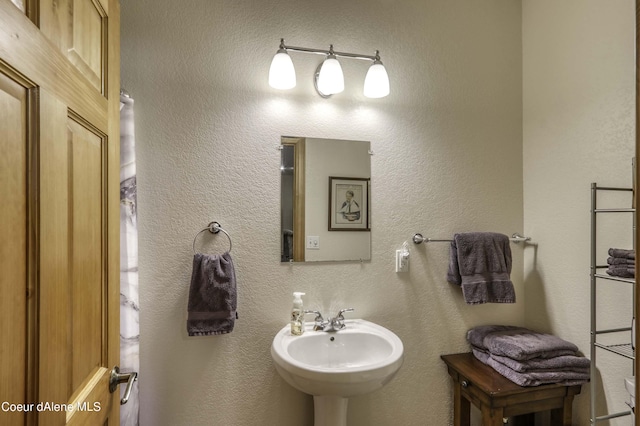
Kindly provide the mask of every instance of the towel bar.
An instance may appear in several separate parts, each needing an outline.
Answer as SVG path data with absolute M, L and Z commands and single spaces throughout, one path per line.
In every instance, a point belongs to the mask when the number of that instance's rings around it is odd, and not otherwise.
M 230 236 L 228 232 L 224 230 L 218 222 L 214 221 L 210 222 L 208 226 L 197 233 L 193 241 L 192 248 L 195 255 L 196 253 L 195 244 L 198 236 L 203 232 L 208 231 L 213 234 L 217 234 L 221 231 L 226 235 L 229 241 L 229 248 L 228 252 L 230 252 L 232 248 L 232 241 Z
M 453 239 L 433 239 L 424 237 L 421 233 L 416 233 L 412 238 L 413 242 L 416 244 L 435 242 L 453 242 Z M 518 233 L 514 233 L 509 239 L 516 244 L 518 244 L 521 242 L 526 242 L 531 240 L 531 238 L 523 236 Z

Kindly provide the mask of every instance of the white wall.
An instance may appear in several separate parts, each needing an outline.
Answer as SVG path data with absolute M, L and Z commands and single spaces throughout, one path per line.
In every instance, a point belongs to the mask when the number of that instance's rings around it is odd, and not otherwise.
M 526 323 L 531 327 L 552 332 L 574 342 L 589 356 L 590 320 L 589 268 L 590 264 L 590 182 L 605 186 L 631 187 L 631 159 L 634 155 L 634 39 L 635 35 L 634 4 L 633 0 L 613 0 L 604 2 L 597 0 L 523 0 L 523 117 L 524 211 L 525 233 L 534 237 L 538 244 L 537 249 L 525 252 Z M 631 361 L 599 352 L 599 374 L 612 379 L 598 393 L 606 395 L 607 405 L 599 408 L 612 412 L 625 410 L 623 376 L 631 374 Z M 610 316 L 601 316 L 600 328 L 630 326 L 631 287 L 603 281 L 599 312 L 611 312 Z M 627 215 L 605 218 L 599 225 L 608 232 L 615 231 L 613 238 L 605 239 L 605 232 L 599 234 L 604 247 L 631 247 L 631 216 Z M 575 424 L 589 425 L 589 386 L 583 386 L 583 394 L 574 402 Z M 609 201 L 609 207 L 630 207 L 630 196 L 623 200 Z M 628 417 L 610 423 L 629 425 Z M 598 261 L 605 264 L 606 255 L 600 250 Z
M 510 233 L 523 230 L 521 3 L 513 0 L 437 0 L 421 1 L 361 0 L 293 1 L 194 0 L 183 2 L 164 0 L 122 1 L 122 83 L 135 99 L 137 141 L 140 243 L 141 351 L 140 389 L 143 425 L 271 425 L 296 426 L 312 424 L 312 399 L 279 379 L 268 353 L 273 335 L 288 322 L 292 291 L 306 291 L 307 306 L 329 314 L 344 306 L 355 306 L 357 315 L 388 327 L 403 339 L 407 358 L 397 377 L 380 392 L 351 399 L 348 419 L 351 426 L 441 425 L 452 424 L 452 387 L 440 354 L 468 351 L 465 330 L 481 323 L 524 323 L 523 248 L 514 245 L 514 279 L 519 303 L 512 305 L 466 306 L 458 289 L 444 282 L 449 252 L 446 244 L 411 247 L 411 273 L 401 276 L 394 272 L 394 252 L 417 231 L 429 237 L 446 238 L 457 232 L 480 230 Z M 365 263 L 282 265 L 279 260 L 279 145 L 282 134 L 372 141 L 372 161 L 372 262 Z M 186 337 L 185 318 L 194 234 L 213 220 L 217 220 L 231 233 L 239 288 L 239 319 L 230 335 L 199 338 Z M 360 92 L 367 64 L 344 60 L 347 90 L 327 101 L 315 95 L 311 78 L 319 57 L 293 53 L 299 84 L 292 92 L 278 92 L 267 85 L 268 66 L 282 36 L 292 45 L 325 48 L 332 42 L 337 50 L 369 53 L 378 48 L 391 78 L 391 96 L 378 100 L 365 99 Z M 198 246 L 211 252 L 226 250 L 226 238 L 202 236 Z

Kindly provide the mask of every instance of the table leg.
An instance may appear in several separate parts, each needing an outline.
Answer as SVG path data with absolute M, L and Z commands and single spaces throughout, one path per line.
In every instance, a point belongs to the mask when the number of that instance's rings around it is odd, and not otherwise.
M 470 402 L 462 395 L 462 391 L 461 384 L 457 381 L 454 385 L 454 426 L 470 426 Z
M 486 406 L 481 406 L 482 418 L 482 426 L 503 426 L 504 410 L 503 408 L 493 408 Z
M 530 413 L 528 414 L 520 415 L 515 417 L 511 417 L 509 425 L 513 422 L 513 426 L 535 426 L 535 415 L 534 413 Z
M 551 417 L 550 422 L 551 426 L 572 426 L 572 411 L 573 395 L 567 396 L 563 399 L 563 408 L 551 409 Z

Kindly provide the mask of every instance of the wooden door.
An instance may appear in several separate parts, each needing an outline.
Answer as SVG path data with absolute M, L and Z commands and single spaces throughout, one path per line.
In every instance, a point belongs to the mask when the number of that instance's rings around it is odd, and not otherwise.
M 119 392 L 109 393 L 110 370 L 119 362 L 119 311 L 119 0 L 0 0 L 0 375 L 0 425 L 118 424 Z

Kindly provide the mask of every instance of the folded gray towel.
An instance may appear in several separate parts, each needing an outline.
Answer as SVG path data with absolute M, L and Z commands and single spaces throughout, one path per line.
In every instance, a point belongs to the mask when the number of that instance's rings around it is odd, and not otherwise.
M 605 272 L 610 275 L 625 278 L 635 278 L 635 266 L 625 265 L 610 265 Z
M 609 256 L 615 257 L 618 258 L 622 258 L 635 260 L 635 250 L 622 249 L 614 248 L 610 248 L 608 251 Z
M 237 296 L 235 270 L 229 252 L 219 255 L 208 255 L 199 253 L 194 255 L 191 281 L 189 293 L 187 328 L 189 336 L 217 335 L 229 333 L 233 330 L 237 313 Z
M 491 358 L 519 373 L 536 372 L 570 371 L 588 374 L 590 366 L 590 360 L 582 356 L 568 355 L 560 356 L 544 359 L 537 358 L 520 361 L 498 355 L 490 354 Z
M 484 364 L 487 364 L 490 357 L 490 355 L 486 350 L 476 347 L 472 347 L 472 352 L 475 357 L 476 358 Z
M 634 259 L 630 259 L 611 256 L 607 258 L 607 263 L 611 265 L 631 265 L 635 266 L 635 261 Z
M 447 282 L 461 286 L 464 298 L 467 304 L 497 303 L 515 303 L 515 291 L 510 276 L 512 262 L 509 238 L 503 234 L 487 232 L 466 233 L 455 234 L 450 249 L 450 257 Z
M 522 361 L 513 360 L 513 359 L 492 354 L 479 347 L 472 346 L 472 351 L 475 357 L 487 365 L 490 358 L 519 373 L 548 372 L 558 372 L 563 371 L 588 374 L 590 370 L 590 360 L 581 356 L 560 356 L 547 359 L 534 359 Z
M 513 370 L 484 353 L 474 348 L 473 353 L 476 358 L 487 365 L 491 367 L 500 374 L 518 385 L 527 387 L 532 386 L 537 386 L 547 384 L 560 383 L 566 386 L 583 384 L 589 381 L 590 376 L 589 371 L 583 372 L 566 371 L 534 372 L 521 373 Z
M 489 354 L 507 357 L 521 361 L 528 360 L 534 358 L 550 358 L 567 355 L 576 355 L 578 350 L 577 346 L 556 336 L 543 333 L 539 333 L 525 329 L 519 330 L 491 333 L 486 336 L 483 342 Z
M 499 332 L 506 332 L 520 330 L 528 330 L 522 327 L 503 325 L 484 325 L 482 326 L 478 326 L 468 330 L 467 335 L 467 341 L 473 346 L 484 350 L 488 349 L 484 346 L 484 340 L 489 334 Z

